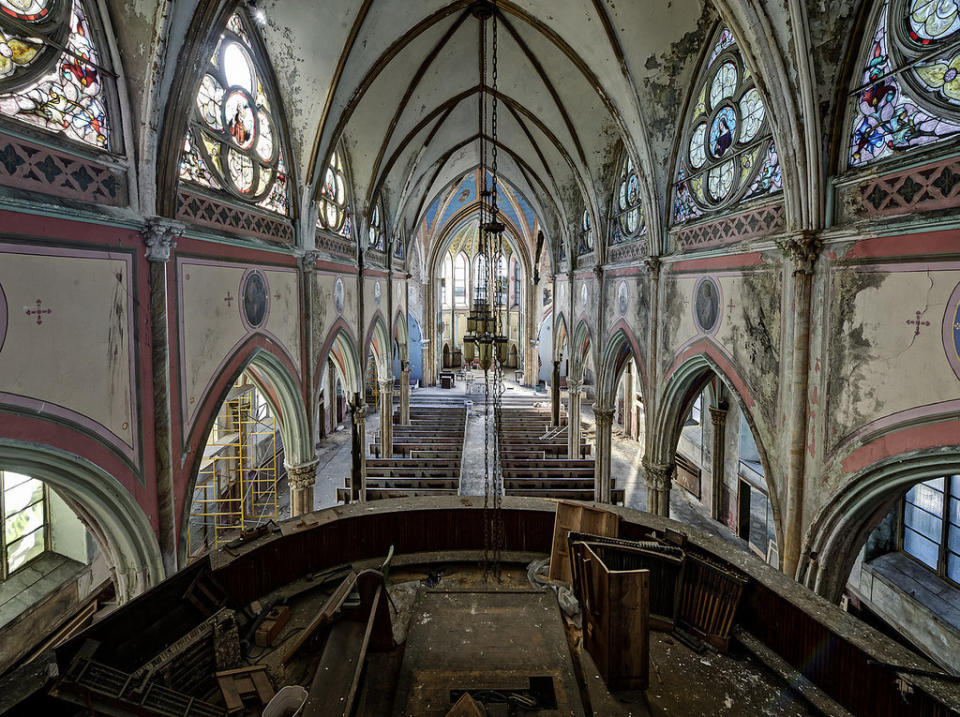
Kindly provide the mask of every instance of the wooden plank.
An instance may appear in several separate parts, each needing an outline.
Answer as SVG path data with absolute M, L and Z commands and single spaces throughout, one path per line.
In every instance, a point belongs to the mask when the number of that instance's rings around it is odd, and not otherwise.
M 357 578 L 357 573 L 351 572 L 331 595 L 309 625 L 299 635 L 282 659 L 281 664 L 287 664 L 301 647 L 313 636 L 318 629 L 329 622 L 338 611 L 356 584 Z

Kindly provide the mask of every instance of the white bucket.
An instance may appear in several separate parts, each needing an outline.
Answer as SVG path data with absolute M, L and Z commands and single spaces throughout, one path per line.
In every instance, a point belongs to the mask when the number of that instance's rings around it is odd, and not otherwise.
M 279 690 L 264 708 L 262 717 L 295 717 L 299 715 L 308 697 L 308 691 L 301 686 L 295 685 L 288 685 Z

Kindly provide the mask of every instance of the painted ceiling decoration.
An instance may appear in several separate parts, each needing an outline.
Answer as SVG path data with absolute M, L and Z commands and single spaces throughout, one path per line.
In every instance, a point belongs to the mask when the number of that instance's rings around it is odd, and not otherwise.
M 0 114 L 100 149 L 113 149 L 109 106 L 114 76 L 104 65 L 94 37 L 94 30 L 82 0 L 0 0 Z
M 955 0 L 886 0 L 878 4 L 872 34 L 865 46 L 859 85 L 853 93 L 853 116 L 848 159 L 849 166 L 855 167 L 896 155 L 908 149 L 941 141 L 960 134 L 960 6 Z
M 755 81 L 743 58 L 732 32 L 727 27 L 719 27 L 712 41 L 713 48 L 693 87 L 693 98 L 681 138 L 673 208 L 673 222 L 679 223 L 736 207 L 741 202 L 781 191 L 783 186 L 778 157 L 765 107 Z
M 266 59 L 260 56 L 250 36 L 257 30 L 242 11 L 231 16 L 206 67 L 194 102 L 180 160 L 179 173 L 181 182 L 224 193 L 234 198 L 282 215 L 288 215 L 288 176 L 284 161 L 282 132 L 278 124 L 276 93 L 269 85 Z

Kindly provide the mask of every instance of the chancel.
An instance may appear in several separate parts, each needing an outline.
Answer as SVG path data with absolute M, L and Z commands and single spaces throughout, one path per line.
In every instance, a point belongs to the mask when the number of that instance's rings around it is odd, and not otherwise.
M 172 0 L 0 0 L 0 714 L 31 715 L 947 715 L 960 713 L 960 2 L 953 0 Z

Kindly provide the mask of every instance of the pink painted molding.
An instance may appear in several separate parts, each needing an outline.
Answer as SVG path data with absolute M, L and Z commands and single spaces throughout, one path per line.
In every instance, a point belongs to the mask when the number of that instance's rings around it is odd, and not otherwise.
M 293 225 L 288 219 L 224 203 L 209 197 L 181 188 L 177 189 L 177 219 L 206 227 L 250 236 L 286 245 L 293 245 L 295 240 Z
M 673 229 L 672 233 L 677 244 L 682 252 L 731 244 L 742 240 L 763 237 L 783 231 L 785 224 L 784 206 L 778 203 L 765 205 L 733 216 L 727 216 L 708 222 Z
M 0 185 L 71 199 L 112 206 L 121 206 L 127 203 L 124 172 L 84 158 L 79 157 L 5 134 L 0 133 Z

